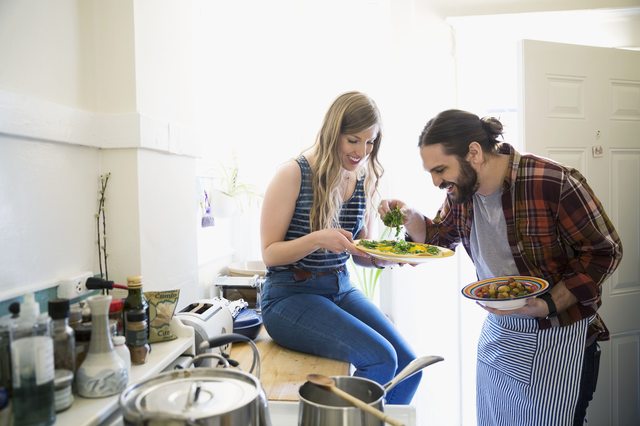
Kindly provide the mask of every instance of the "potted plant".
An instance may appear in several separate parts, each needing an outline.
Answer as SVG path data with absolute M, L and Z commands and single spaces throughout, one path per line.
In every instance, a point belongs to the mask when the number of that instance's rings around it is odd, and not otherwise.
M 220 183 L 218 187 L 211 192 L 211 206 L 213 215 L 221 217 L 230 217 L 243 208 L 243 201 L 250 200 L 256 197 L 263 196 L 257 192 L 253 185 L 239 181 L 239 169 L 235 156 L 231 166 L 221 166 L 221 176 L 218 178 Z

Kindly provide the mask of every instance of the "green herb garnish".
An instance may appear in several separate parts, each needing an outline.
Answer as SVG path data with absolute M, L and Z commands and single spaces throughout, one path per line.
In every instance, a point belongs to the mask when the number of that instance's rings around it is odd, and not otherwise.
M 385 226 L 392 228 L 395 228 L 395 238 L 398 238 L 402 228 L 403 224 L 403 216 L 401 212 L 399 207 L 396 207 L 386 213 L 382 220 Z

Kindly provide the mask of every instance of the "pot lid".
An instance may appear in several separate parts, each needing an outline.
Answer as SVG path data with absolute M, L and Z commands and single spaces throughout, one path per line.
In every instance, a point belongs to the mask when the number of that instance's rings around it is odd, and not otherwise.
M 163 379 L 141 384 L 137 389 L 127 395 L 125 404 L 128 412 L 132 411 L 143 417 L 153 417 L 196 420 L 225 414 L 241 408 L 255 401 L 260 396 L 256 384 L 242 375 L 229 375 L 234 371 L 216 370 L 220 375 L 210 375 L 200 374 L 200 370 L 214 370 L 212 369 L 182 370 L 191 372 L 178 377 L 174 374 Z

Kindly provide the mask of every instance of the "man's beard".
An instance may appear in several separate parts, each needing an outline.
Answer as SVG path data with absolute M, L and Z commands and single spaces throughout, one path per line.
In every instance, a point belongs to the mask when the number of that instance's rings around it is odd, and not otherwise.
M 450 196 L 453 203 L 463 203 L 471 199 L 473 195 L 477 190 L 479 186 L 476 172 L 467 161 L 463 159 L 459 159 L 460 171 L 454 191 L 448 194 Z M 443 182 L 440 186 L 441 189 L 446 189 L 447 186 L 451 184 L 450 182 Z

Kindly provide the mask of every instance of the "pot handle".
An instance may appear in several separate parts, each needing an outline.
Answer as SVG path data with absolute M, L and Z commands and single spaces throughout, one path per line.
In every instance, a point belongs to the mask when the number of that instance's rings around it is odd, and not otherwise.
M 216 337 L 212 338 L 207 341 L 203 341 L 200 345 L 200 349 L 204 349 L 213 348 L 226 345 L 227 344 L 235 342 L 247 342 L 251 340 L 246 336 L 236 333 L 228 333 L 226 334 L 222 334 Z
M 237 342 L 246 342 L 251 346 L 253 354 L 253 361 L 249 373 L 253 374 L 255 368 L 255 376 L 260 380 L 260 357 L 259 352 L 253 340 L 246 336 L 236 333 L 228 333 L 213 338 L 208 341 L 204 341 L 198 346 L 202 350 L 223 346 L 230 343 Z
M 390 381 L 383 386 L 386 392 L 388 392 L 401 382 L 406 379 L 418 372 L 424 368 L 430 365 L 444 360 L 444 358 L 440 356 L 423 356 L 416 359 L 411 362 L 399 373 Z

